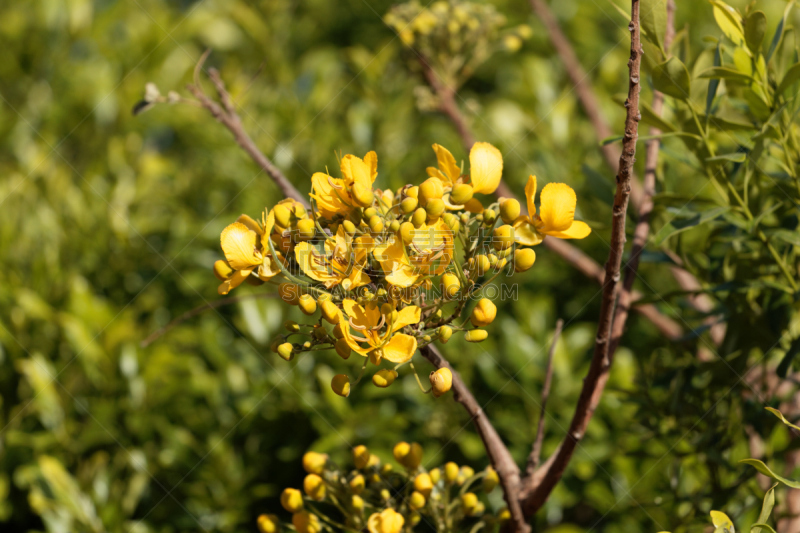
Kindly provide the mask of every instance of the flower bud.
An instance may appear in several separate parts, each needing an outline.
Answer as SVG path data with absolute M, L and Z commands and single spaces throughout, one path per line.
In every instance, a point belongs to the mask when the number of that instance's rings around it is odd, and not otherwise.
M 477 327 L 485 327 L 493 322 L 497 313 L 497 308 L 490 299 L 482 298 L 473 310 L 470 319 L 472 324 Z
M 319 533 L 322 528 L 319 520 L 317 516 L 305 510 L 293 514 L 292 519 L 292 523 L 298 533 Z
M 333 391 L 338 395 L 344 397 L 348 397 L 350 393 L 350 385 L 349 376 L 342 374 L 336 374 L 332 379 L 331 386 Z
M 410 444 L 404 441 L 401 441 L 394 446 L 393 451 L 393 456 L 399 463 L 403 464 L 404 458 L 409 454 L 410 450 Z
M 389 226 L 389 230 L 394 233 L 396 233 L 400 229 L 401 225 L 400 221 L 396 220 L 393 220 Z
M 393 471 L 393 466 L 390 464 L 384 464 L 381 468 L 381 472 L 383 475 L 387 475 L 391 472 Z
M 498 520 L 501 524 L 506 522 L 511 519 L 511 515 L 509 509 L 506 507 L 504 507 L 498 511 L 496 516 Z
M 303 497 L 299 490 L 291 488 L 285 488 L 280 497 L 281 504 L 288 512 L 293 513 L 300 511 L 303 507 Z
M 400 226 L 399 231 L 400 237 L 406 245 L 410 244 L 413 240 L 414 232 L 415 230 L 414 225 L 410 222 L 403 222 Z
M 490 466 L 488 466 L 485 471 L 485 475 L 482 483 L 484 492 L 488 493 L 492 491 L 499 483 L 499 478 L 497 472 Z
M 498 258 L 507 258 L 513 251 L 513 247 L 509 247 L 504 249 L 498 250 L 496 250 L 496 254 Z
M 218 260 L 214 263 L 213 270 L 215 277 L 221 281 L 225 281 L 230 278 L 234 274 L 234 270 L 226 261 L 222 260 Z
M 520 204 L 518 200 L 511 198 L 510 199 L 506 199 L 501 202 L 499 207 L 500 215 L 504 223 L 511 224 L 519 217 L 521 210 Z
M 368 518 L 367 528 L 370 533 L 401 533 L 405 521 L 403 516 L 390 507 L 378 513 L 374 513 Z
M 278 347 L 278 353 L 281 357 L 287 361 L 291 361 L 294 357 L 294 348 L 292 344 L 293 343 L 285 342 Z
M 409 508 L 415 511 L 421 509 L 425 506 L 426 502 L 426 497 L 421 493 L 417 491 L 413 491 L 411 495 L 408 500 Z
M 357 469 L 363 469 L 368 465 L 370 457 L 370 453 L 367 447 L 363 445 L 359 445 L 354 447 L 352 452 L 354 464 Z
M 467 479 L 472 478 L 475 474 L 474 469 L 467 465 L 463 465 L 460 470 L 460 484 L 467 480 Z
M 307 241 L 311 239 L 315 236 L 316 230 L 316 225 L 312 219 L 304 219 L 297 222 L 297 231 L 298 239 L 302 241 Z
M 343 339 L 344 336 L 342 331 L 342 327 L 340 323 L 336 323 L 336 324 L 333 329 L 334 338 L 335 337 L 338 339 Z
M 418 194 L 421 206 L 426 206 L 432 200 L 441 200 L 443 196 L 444 192 L 442 181 L 440 179 L 431 177 L 424 181 L 419 187 L 419 192 Z
M 486 208 L 482 213 L 484 224 L 488 226 L 493 225 L 496 219 L 496 214 L 494 210 Z
M 371 206 L 374 200 L 374 194 L 371 188 L 358 183 L 354 183 L 351 190 L 353 200 L 358 206 L 365 207 Z
M 438 334 L 439 340 L 443 343 L 447 343 L 453 334 L 453 329 L 449 326 L 441 326 L 438 330 Z
M 479 502 L 477 496 L 471 492 L 467 492 L 461 496 L 461 503 L 463 511 L 466 516 L 471 516 L 475 514 L 476 508 Z
M 283 228 L 288 228 L 291 224 L 291 211 L 284 205 L 279 203 L 274 207 L 272 211 L 274 215 L 275 223 Z
M 489 260 L 489 263 L 491 268 L 495 268 L 497 264 L 498 260 L 498 256 L 492 253 L 487 256 Z
M 363 510 L 364 506 L 364 500 L 358 495 L 353 495 L 351 498 L 351 505 L 354 510 L 359 511 L 359 512 Z
M 349 220 L 343 220 L 342 225 L 346 234 L 351 235 L 353 235 L 356 231 L 356 227 L 354 223 Z
M 309 350 L 312 346 L 312 342 L 310 341 L 306 341 L 302 344 L 302 348 L 305 350 Z
M 416 526 L 421 520 L 421 516 L 419 512 L 414 511 L 410 514 L 409 519 L 410 523 L 412 526 Z
M 368 462 L 366 466 L 369 468 L 373 467 L 377 468 L 380 464 L 380 459 L 377 455 L 371 454 L 370 454 Z M 392 465 L 387 465 L 390 466 Z
M 257 517 L 257 524 L 259 533 L 277 533 L 280 529 L 279 520 L 277 516 L 273 514 L 263 514 Z
M 355 494 L 360 494 L 364 490 L 365 486 L 365 481 L 363 475 L 359 474 L 349 481 L 349 486 L 351 491 Z
M 405 196 L 408 197 L 412 197 L 416 199 L 420 198 L 419 197 L 419 187 L 415 186 L 412 186 L 405 189 Z
M 479 329 L 475 329 L 467 332 L 464 339 L 468 342 L 481 342 L 488 337 L 488 332 L 485 330 Z
M 421 446 L 417 443 L 409 444 L 405 442 L 400 442 L 393 448 L 393 454 L 396 460 L 402 465 L 411 470 L 415 470 L 421 462 L 423 450 Z
M 467 225 L 469 223 L 470 219 L 470 213 L 466 212 L 465 212 L 460 215 L 460 220 L 463 225 Z
M 373 207 L 369 207 L 363 210 L 363 217 L 367 220 L 371 219 L 374 216 L 378 214 L 378 210 Z
M 318 474 L 308 474 L 304 480 L 304 491 L 309 497 L 315 500 L 320 501 L 324 499 L 326 491 L 326 488 L 323 480 Z
M 460 281 L 457 275 L 447 272 L 442 277 L 442 291 L 444 296 L 449 299 L 452 299 L 456 297 L 461 287 Z
M 502 250 L 510 248 L 514 243 L 514 228 L 509 225 L 503 225 L 494 229 L 492 242 L 493 246 L 496 250 Z
M 300 326 L 296 322 L 291 320 L 288 320 L 283 323 L 285 329 L 291 333 L 296 333 L 300 331 Z
M 414 490 L 420 493 L 427 498 L 431 493 L 433 488 L 433 484 L 428 473 L 423 472 L 417 475 L 414 480 Z
M 391 499 L 391 494 L 389 490 L 384 488 L 385 489 L 380 490 L 380 494 L 381 498 L 385 501 L 387 501 Z
M 435 468 L 431 470 L 430 469 L 429 474 L 431 480 L 434 485 L 438 483 L 441 477 L 441 471 L 439 468 Z
M 348 360 L 352 352 L 351 348 L 345 339 L 341 339 L 337 340 L 334 346 L 335 350 L 339 356 L 343 359 Z
M 433 221 L 439 218 L 445 211 L 445 206 L 444 202 L 440 199 L 433 199 L 428 202 L 425 208 L 427 214 L 427 218 L 429 221 Z
M 384 225 L 383 221 L 380 216 L 374 214 L 369 220 L 368 224 L 372 233 L 380 233 L 384 230 Z
M 454 233 L 457 233 L 460 229 L 460 222 L 459 217 L 452 213 L 447 213 L 442 216 L 443 220 Z
M 459 468 L 457 464 L 453 462 L 449 462 L 445 464 L 444 471 L 444 478 L 446 483 L 450 484 L 454 483 L 457 479 L 459 474 Z
M 411 221 L 415 228 L 420 228 L 424 224 L 427 219 L 427 213 L 424 208 L 420 207 L 415 210 L 412 216 Z
M 303 467 L 307 473 L 321 475 L 325 468 L 328 459 L 328 455 L 311 451 L 304 454 L 302 461 Z
M 418 200 L 415 198 L 407 197 L 402 201 L 400 205 L 401 211 L 405 214 L 409 214 L 413 212 L 417 209 L 418 205 Z
M 454 187 L 450 195 L 450 199 L 451 203 L 458 205 L 463 205 L 470 201 L 473 197 L 473 189 L 471 185 L 465 184 L 459 184 Z
M 481 276 L 487 272 L 491 267 L 491 265 L 487 255 L 481 254 L 476 257 L 475 265 L 476 271 L 478 276 Z
M 432 393 L 434 397 L 439 397 L 449 391 L 452 385 L 452 373 L 448 367 L 442 367 L 435 371 L 430 373 L 429 378 L 432 388 Z
M 339 309 L 332 301 L 328 300 L 322 301 L 320 298 L 320 307 L 322 316 L 325 320 L 331 324 L 338 324 L 341 315 Z
M 398 374 L 395 370 L 387 369 L 381 369 L 376 372 L 372 377 L 372 381 L 374 385 L 381 388 L 385 388 L 391 385 L 395 380 L 398 376 Z
M 309 294 L 305 294 L 300 296 L 298 304 L 302 312 L 307 315 L 311 315 L 315 312 L 317 308 L 317 304 L 313 297 Z
M 536 257 L 534 250 L 530 248 L 524 248 L 522 249 L 517 249 L 514 254 L 514 266 L 515 272 L 521 273 L 530 269 L 534 264 Z

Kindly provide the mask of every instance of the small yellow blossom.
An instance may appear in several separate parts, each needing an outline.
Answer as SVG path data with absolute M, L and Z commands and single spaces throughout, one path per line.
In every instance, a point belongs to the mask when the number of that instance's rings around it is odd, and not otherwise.
M 288 512 L 295 513 L 299 511 L 303 508 L 303 497 L 299 490 L 291 488 L 286 488 L 281 495 L 280 501 L 282 505 Z
M 514 224 L 516 241 L 522 245 L 531 246 L 541 243 L 545 236 L 551 236 L 564 239 L 583 239 L 591 233 L 591 229 L 586 223 L 574 220 L 574 216 L 577 200 L 574 190 L 566 184 L 560 183 L 550 183 L 543 188 L 540 197 L 540 210 L 538 214 L 534 202 L 537 186 L 536 177 L 531 175 L 525 188 L 528 211 L 528 215 L 519 217 Z
M 367 526 L 370 533 L 401 533 L 405 521 L 402 515 L 391 508 L 388 508 L 379 513 L 374 513 L 369 517 Z
M 302 461 L 303 466 L 306 471 L 311 474 L 322 474 L 328 459 L 328 455 L 311 451 L 304 454 Z
M 338 215 L 346 216 L 351 212 L 354 207 L 354 202 L 349 191 L 345 188 L 345 183 L 343 179 L 336 179 L 325 173 L 317 172 L 312 175 L 312 192 L 309 196 L 314 199 L 320 215 L 325 218 L 331 219 Z
M 292 517 L 292 523 L 298 533 L 319 533 L 322 528 L 321 524 L 317 516 L 306 511 L 299 511 L 301 512 L 294 513 Z
M 275 276 L 280 272 L 280 268 L 274 261 L 267 244 L 268 239 L 274 225 L 274 215 L 264 216 L 263 225 L 259 224 L 247 215 L 243 215 L 223 230 L 220 238 L 221 246 L 226 258 L 227 264 L 233 271 L 228 278 L 218 287 L 218 292 L 224 295 L 247 279 L 254 271 L 260 280 L 265 281 Z
M 308 474 L 304 480 L 304 491 L 312 499 L 320 501 L 324 499 L 326 492 L 325 484 L 322 478 L 316 474 Z
M 350 196 L 356 205 L 363 207 L 369 207 L 374 201 L 373 184 L 377 176 L 377 155 L 374 151 L 370 151 L 363 159 L 348 153 L 342 158 L 340 166 L 345 184 L 350 191 Z
M 370 458 L 370 453 L 367 447 L 363 445 L 359 445 L 354 447 L 352 453 L 355 466 L 358 469 L 362 469 L 366 467 L 369 462 Z
M 280 525 L 279 520 L 277 516 L 273 514 L 261 514 L 257 519 L 257 523 L 258 529 L 260 533 L 277 533 L 280 529 Z
M 340 284 L 345 290 L 351 290 L 370 283 L 370 278 L 364 271 L 368 254 L 375 245 L 372 237 L 365 235 L 354 238 L 347 234 L 344 228 L 341 224 L 334 238 L 326 240 L 324 244 L 325 253 L 318 253 L 316 248 L 313 244 L 306 242 L 298 244 L 295 248 L 295 256 L 298 263 L 305 274 L 314 280 L 322 282 L 329 289 Z
M 369 302 L 365 307 L 350 299 L 345 299 L 342 304 L 347 317 L 341 316 L 340 325 L 344 338 L 352 350 L 363 356 L 370 355 L 373 351 L 377 360 L 384 359 L 396 363 L 403 363 L 410 360 L 417 348 L 417 341 L 415 337 L 409 335 L 396 332 L 406 326 L 419 323 L 422 311 L 416 306 L 407 306 L 397 312 L 390 308 L 386 314 L 373 302 Z M 355 334 L 351 332 L 351 328 L 357 330 Z

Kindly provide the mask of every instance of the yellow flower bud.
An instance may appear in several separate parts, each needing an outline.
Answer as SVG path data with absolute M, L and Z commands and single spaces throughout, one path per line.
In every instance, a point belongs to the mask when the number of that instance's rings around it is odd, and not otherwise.
M 470 319 L 472 324 L 477 327 L 485 327 L 493 322 L 497 313 L 497 308 L 488 298 L 482 298 L 473 310 Z
M 391 494 L 388 489 L 382 489 L 381 491 L 380 489 L 380 494 L 381 498 L 385 501 L 387 501 L 391 499 Z
M 433 488 L 433 484 L 431 479 L 428 473 L 423 472 L 417 475 L 414 480 L 414 489 L 420 493 L 427 498 L 431 493 Z
M 287 342 L 282 344 L 278 348 L 278 353 L 281 357 L 287 361 L 291 361 L 294 357 L 294 349 L 292 343 Z
M 464 481 L 474 476 L 475 474 L 474 469 L 467 465 L 465 465 L 461 467 L 460 477 L 462 477 Z
M 442 216 L 444 221 L 453 232 L 456 233 L 460 230 L 460 224 L 459 217 L 452 213 L 447 213 Z
M 322 316 L 325 320 L 331 324 L 338 324 L 341 314 L 339 308 L 332 301 L 328 300 L 323 301 L 320 298 L 320 307 Z
M 471 492 L 467 492 L 461 496 L 461 503 L 463 511 L 466 516 L 471 516 L 475 514 L 476 508 L 479 502 L 477 496 Z
M 372 381 L 374 385 L 381 388 L 385 388 L 391 385 L 395 380 L 398 376 L 398 374 L 395 370 L 387 369 L 381 369 L 376 372 L 372 377 Z
M 315 222 L 311 219 L 305 219 L 298 221 L 297 226 L 297 231 L 298 239 L 302 241 L 307 241 L 311 239 L 315 236 L 316 230 Z
M 361 469 L 365 468 L 368 464 L 370 459 L 370 453 L 367 447 L 363 445 L 359 445 L 354 447 L 352 452 L 354 464 L 357 469 Z
M 277 533 L 280 529 L 279 520 L 277 516 L 273 514 L 263 514 L 257 517 L 257 523 L 258 529 L 260 533 Z
M 439 468 L 435 468 L 431 470 L 430 469 L 429 474 L 431 480 L 434 485 L 438 483 L 441 478 L 441 471 Z
M 346 360 L 350 357 L 352 351 L 351 348 L 345 339 L 338 339 L 334 346 L 336 351 L 339 356 Z
M 214 264 L 213 271 L 215 276 L 221 281 L 225 281 L 233 275 L 235 271 L 226 261 L 222 260 L 217 260 Z
M 367 526 L 369 533 L 401 533 L 405 521 L 402 515 L 391 508 L 388 508 L 379 513 L 373 513 L 368 519 Z
M 360 494 L 364 490 L 365 486 L 365 481 L 363 475 L 359 474 L 349 481 L 349 486 L 351 491 L 355 494 Z
M 452 373 L 449 368 L 443 367 L 435 371 L 430 373 L 429 378 L 432 388 L 432 393 L 434 397 L 438 397 L 449 391 L 452 385 Z
M 414 232 L 415 230 L 414 225 L 410 222 L 404 222 L 400 225 L 399 232 L 400 236 L 403 241 L 406 245 L 410 244 L 413 240 Z
M 371 454 L 369 458 L 369 460 L 367 464 L 367 468 L 378 467 L 380 464 L 380 459 L 377 455 Z M 392 465 L 387 465 L 390 466 Z
M 495 268 L 497 264 L 498 260 L 498 257 L 494 254 L 490 254 L 486 257 L 488 257 L 490 265 L 491 268 Z
M 493 246 L 496 250 L 502 250 L 510 248 L 514 243 L 514 228 L 509 225 L 503 225 L 494 229 L 492 242 Z
M 331 386 L 333 391 L 338 395 L 344 397 L 348 397 L 350 393 L 350 385 L 349 376 L 342 374 L 336 374 L 332 379 Z
M 504 507 L 498 511 L 497 515 L 496 515 L 499 522 L 502 523 L 506 522 L 511 519 L 511 515 L 509 509 L 506 507 Z
M 436 178 L 427 178 L 419 187 L 419 192 L 418 194 L 421 206 L 426 206 L 432 200 L 441 200 L 444 193 L 443 185 L 440 179 Z
M 510 198 L 511 199 L 506 199 L 501 202 L 499 207 L 500 215 L 504 223 L 511 224 L 519 217 L 521 210 L 520 202 L 516 199 Z
M 482 483 L 484 492 L 488 493 L 495 489 L 499 483 L 499 477 L 496 471 L 490 466 L 488 466 L 485 471 L 485 475 Z
M 459 205 L 463 205 L 470 201 L 473 197 L 473 189 L 471 185 L 465 184 L 459 184 L 454 187 L 450 195 L 450 200 L 452 204 Z
M 394 445 L 393 451 L 393 455 L 395 459 L 401 464 L 403 464 L 405 457 L 409 454 L 410 450 L 410 444 L 406 442 L 402 441 Z
M 433 199 L 428 202 L 425 208 L 427 215 L 428 221 L 434 221 L 440 217 L 445 211 L 445 206 L 444 202 L 440 199 Z
M 344 230 L 348 235 L 353 235 L 356 231 L 356 227 L 354 223 L 349 220 L 344 220 L 342 223 Z
M 416 199 L 420 198 L 419 197 L 419 187 L 415 186 L 411 186 L 413 187 L 408 187 L 405 191 L 405 196 L 408 197 L 412 197 Z
M 302 461 L 303 467 L 307 473 L 321 475 L 324 470 L 328 459 L 328 455 L 311 451 L 304 454 Z
M 416 526 L 421 520 L 421 516 L 419 512 L 413 511 L 410 515 L 409 519 L 412 526 Z
M 401 226 L 401 223 L 397 220 L 393 220 L 389 226 L 389 230 L 394 233 L 397 233 Z
M 272 211 L 274 215 L 275 223 L 280 226 L 284 228 L 288 228 L 291 224 L 291 218 L 292 212 L 284 205 L 279 203 L 274 207 Z
M 285 488 L 280 497 L 281 504 L 288 512 L 293 513 L 300 511 L 303 507 L 303 498 L 301 493 L 299 490 L 291 488 Z
M 377 215 L 378 213 L 377 209 L 373 207 L 369 207 L 363 210 L 363 217 L 368 220 L 373 216 Z
M 285 302 L 291 305 L 297 305 L 299 302 L 299 298 L 302 293 L 300 287 L 294 284 L 290 283 L 281 283 L 278 288 L 278 292 L 281 299 Z
M 324 499 L 326 491 L 326 488 L 323 480 L 318 474 L 308 474 L 304 480 L 304 490 L 307 495 L 313 499 L 320 501 Z
M 475 259 L 475 266 L 478 276 L 481 276 L 487 272 L 491 267 L 491 265 L 487 255 L 483 254 L 479 254 Z
M 413 491 L 411 495 L 408 500 L 409 508 L 415 511 L 421 509 L 425 506 L 426 502 L 426 497 L 421 493 L 417 491 Z
M 445 297 L 449 299 L 452 299 L 456 297 L 461 287 L 460 281 L 457 275 L 447 272 L 442 277 L 442 292 Z
M 486 208 L 482 213 L 484 224 L 491 226 L 495 221 L 497 216 L 494 210 Z
M 417 209 L 418 205 L 418 200 L 415 198 L 407 197 L 402 201 L 400 205 L 401 211 L 405 214 L 409 214 L 413 212 Z
M 298 533 L 319 533 L 322 529 L 321 524 L 317 516 L 312 514 L 307 511 L 302 511 L 295 513 L 292 517 L 292 523 Z
M 514 268 L 516 273 L 524 272 L 530 269 L 534 264 L 536 257 L 534 250 L 530 248 L 524 248 L 522 249 L 517 249 L 514 254 Z
M 503 259 L 498 260 L 496 265 L 495 266 L 495 270 L 500 271 L 508 264 L 508 260 L 507 258 L 503 258 Z
M 365 207 L 371 206 L 374 200 L 374 194 L 371 188 L 358 183 L 354 183 L 351 191 L 353 200 L 358 206 Z
M 451 337 L 453 332 L 452 328 L 448 326 L 441 326 L 438 330 L 438 334 L 439 340 L 443 343 L 447 343 Z
M 302 312 L 307 315 L 311 315 L 315 312 L 317 308 L 317 304 L 313 297 L 309 294 L 305 294 L 300 296 L 298 304 Z
M 354 510 L 358 511 L 362 511 L 364 507 L 364 500 L 358 495 L 353 495 L 351 498 L 351 505 Z
M 333 331 L 334 336 L 338 339 L 343 339 L 344 335 L 342 331 L 340 323 L 338 323 L 334 326 Z
M 420 228 L 424 224 L 427 219 L 427 213 L 424 208 L 420 207 L 415 210 L 412 216 L 411 221 L 415 228 Z
M 393 471 L 393 466 L 390 464 L 384 464 L 381 468 L 381 472 L 383 475 L 387 475 L 389 473 Z
M 457 480 L 459 473 L 459 468 L 457 464 L 453 462 L 449 462 L 445 464 L 444 470 L 444 474 L 445 482 L 449 484 L 453 483 Z
M 465 340 L 468 342 L 481 342 L 488 337 L 488 333 L 486 330 L 478 329 L 468 331 L 465 335 Z
M 300 329 L 299 324 L 291 320 L 288 320 L 283 323 L 285 329 L 291 333 L 295 333 L 299 332 Z
M 508 248 L 500 250 L 496 250 L 496 254 L 498 258 L 507 258 L 513 251 L 513 247 L 508 247 Z
M 521 47 L 523 43 L 521 38 L 515 35 L 506 35 L 503 39 L 503 43 L 505 48 L 510 52 L 514 52 L 518 51 Z
M 372 233 L 380 233 L 384 230 L 384 225 L 383 221 L 379 215 L 373 215 L 369 220 L 368 224 Z

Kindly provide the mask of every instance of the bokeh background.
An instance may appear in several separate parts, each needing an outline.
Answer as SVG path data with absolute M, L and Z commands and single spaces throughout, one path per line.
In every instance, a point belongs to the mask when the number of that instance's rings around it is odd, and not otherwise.
M 386 460 L 397 440 L 419 441 L 429 466 L 452 460 L 482 469 L 488 461 L 464 411 L 447 396 L 437 401 L 418 392 L 412 375 L 383 391 L 365 383 L 344 400 L 328 389 L 336 354 L 307 355 L 289 364 L 268 351 L 269 339 L 294 312 L 265 297 L 203 312 L 142 349 L 141 340 L 185 311 L 219 299 L 210 266 L 219 256 L 219 231 L 243 212 L 254 216 L 280 199 L 276 187 L 235 144 L 228 132 L 202 110 L 188 105 L 161 105 L 136 117 L 130 112 L 149 82 L 182 93 L 203 50 L 213 51 L 206 65 L 219 68 L 238 104 L 245 126 L 260 147 L 304 193 L 312 172 L 336 167 L 335 150 L 362 155 L 373 148 L 378 154 L 380 187 L 422 181 L 435 141 L 466 157 L 454 127 L 442 116 L 418 111 L 414 94 L 422 79 L 410 69 L 400 41 L 381 19 L 393 2 L 369 0 L 25 0 L 0 3 L 0 525 L 4 531 L 96 532 L 253 531 L 258 513 L 279 511 L 277 497 L 283 487 L 301 485 L 300 455 L 311 447 L 345 463 L 351 446 L 362 443 Z M 725 454 L 747 455 L 747 440 L 733 405 L 748 405 L 731 376 L 720 367 L 676 387 L 673 374 L 659 372 L 664 366 L 693 364 L 691 349 L 674 349 L 642 318 L 633 316 L 602 404 L 563 481 L 536 520 L 537 530 L 560 533 L 657 531 L 694 518 L 701 503 L 754 494 Z M 613 176 L 600 157 L 598 141 L 542 28 L 525 0 L 492 1 L 511 26 L 529 23 L 534 34 L 517 53 L 498 52 L 461 90 L 458 97 L 478 138 L 496 144 L 505 155 L 504 179 L 519 193 L 531 172 L 542 181 L 566 181 L 578 191 L 580 215 L 595 231 L 578 246 L 602 264 L 606 258 Z M 533 271 L 518 277 L 518 299 L 503 302 L 487 342 L 469 346 L 455 339 L 443 349 L 463 375 L 521 463 L 533 438 L 547 346 L 557 317 L 567 324 L 556 358 L 545 453 L 561 440 L 588 364 L 600 300 L 598 287 L 544 248 Z M 551 5 L 577 52 L 611 124 L 620 131 L 624 112 L 614 96 L 625 91 L 629 32 L 611 0 L 559 0 Z M 676 288 L 656 253 L 644 258 L 642 291 L 668 314 L 692 322 L 691 311 L 658 296 Z M 703 35 L 719 33 L 705 2 L 678 1 L 677 28 L 691 28 L 691 47 L 704 48 Z M 667 160 L 664 171 L 675 179 L 693 179 L 678 159 Z M 786 432 L 761 427 L 775 450 L 787 447 Z M 773 27 L 786 3 L 761 1 Z M 268 290 L 243 286 L 237 295 Z

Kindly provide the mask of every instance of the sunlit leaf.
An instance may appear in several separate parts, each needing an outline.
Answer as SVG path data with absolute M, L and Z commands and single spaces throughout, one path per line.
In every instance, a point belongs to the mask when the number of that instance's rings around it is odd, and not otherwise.
M 741 45 L 745 42 L 744 29 L 741 17 L 735 9 L 724 2 L 720 0 L 711 0 L 713 7 L 713 13 L 718 26 L 723 33 L 732 41 L 737 45 Z
M 750 75 L 728 67 L 712 67 L 703 71 L 699 75 L 700 78 L 718 79 L 724 79 L 743 83 L 752 81 L 752 76 Z
M 783 37 L 786 22 L 790 12 L 794 4 L 794 0 L 791 0 L 784 11 L 784 14 L 777 27 L 766 56 L 767 63 L 769 61 L 780 43 Z
M 666 0 L 643 0 L 640 6 L 640 19 L 641 27 L 644 31 L 648 39 L 652 41 L 655 45 L 663 50 L 666 30 L 666 19 L 667 15 Z
M 739 462 L 753 466 L 757 471 L 792 488 L 800 488 L 800 482 L 795 481 L 782 477 L 771 470 L 766 464 L 759 460 L 750 458 L 739 461 Z

